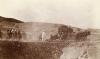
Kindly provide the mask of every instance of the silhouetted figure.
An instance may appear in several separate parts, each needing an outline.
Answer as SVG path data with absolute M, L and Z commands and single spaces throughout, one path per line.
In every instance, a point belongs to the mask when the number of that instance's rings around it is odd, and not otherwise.
M 14 37 L 17 41 L 18 36 L 17 31 L 19 30 L 15 30 L 14 33 Z
M 21 40 L 22 39 L 22 35 L 20 31 L 18 31 L 17 35 L 18 33 L 18 40 Z
M 2 35 L 3 35 L 2 31 L 0 29 L 0 39 L 2 39 Z
M 13 35 L 12 30 L 13 29 L 8 29 L 7 32 L 7 37 L 8 35 L 7 39 L 11 39 Z
M 23 31 L 21 31 L 21 35 L 23 40 L 27 39 L 27 36 L 25 32 Z
M 46 39 L 46 31 L 45 33 L 44 31 L 40 33 L 39 40 L 41 41 L 45 41 Z
M 16 30 L 14 29 L 12 29 L 11 33 L 12 31 L 12 39 L 15 40 L 16 38 Z

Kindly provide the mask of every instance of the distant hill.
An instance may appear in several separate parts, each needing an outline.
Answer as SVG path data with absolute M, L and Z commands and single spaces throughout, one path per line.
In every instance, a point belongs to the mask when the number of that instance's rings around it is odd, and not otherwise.
M 18 28 L 18 25 L 15 24 L 23 23 L 25 22 L 12 18 L 8 18 L 0 16 L 0 28 L 16 28 L 16 25 Z
M 13 18 L 8 18 L 0 16 L 0 22 L 11 22 L 18 23 L 22 23 L 24 22 Z

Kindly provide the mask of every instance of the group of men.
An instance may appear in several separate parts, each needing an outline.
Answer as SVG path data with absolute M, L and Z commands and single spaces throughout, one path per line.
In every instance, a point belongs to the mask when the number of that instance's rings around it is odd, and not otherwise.
M 19 40 L 22 39 L 22 32 L 19 30 L 11 28 L 7 29 L 4 33 L 0 28 L 0 39 L 3 40 L 1 39 L 13 40 L 11 39 L 15 40 Z

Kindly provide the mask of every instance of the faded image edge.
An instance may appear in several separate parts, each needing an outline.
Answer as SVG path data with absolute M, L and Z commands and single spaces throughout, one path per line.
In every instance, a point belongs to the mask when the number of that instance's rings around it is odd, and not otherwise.
M 12 18 L 7 18 L 0 16 L 0 51 L 1 51 L 0 55 L 0 59 L 65 59 L 67 58 L 72 59 L 70 58 L 77 59 L 93 59 L 97 57 L 97 49 L 95 45 L 95 40 L 92 39 L 95 38 L 95 35 L 98 36 L 100 35 L 96 33 L 99 33 L 100 31 L 96 29 L 83 29 L 66 25 L 62 24 L 47 23 L 39 22 L 26 22 L 20 21 L 16 19 Z M 71 51 L 73 52 L 68 52 Z M 97 36 L 96 38 L 98 38 Z M 76 55 L 73 55 L 74 54 Z

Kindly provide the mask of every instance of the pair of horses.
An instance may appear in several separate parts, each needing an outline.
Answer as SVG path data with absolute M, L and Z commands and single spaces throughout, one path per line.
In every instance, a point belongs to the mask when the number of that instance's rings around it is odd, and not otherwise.
M 88 38 L 86 37 L 91 34 L 91 32 L 87 30 L 85 30 L 85 31 L 77 33 L 76 36 L 76 40 L 77 40 L 81 41 L 79 40 L 84 41 Z

